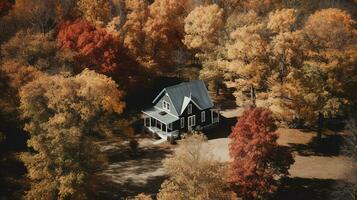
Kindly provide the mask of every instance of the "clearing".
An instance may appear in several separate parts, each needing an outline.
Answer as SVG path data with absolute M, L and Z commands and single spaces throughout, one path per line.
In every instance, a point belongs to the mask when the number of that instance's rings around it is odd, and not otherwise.
M 355 170 L 356 163 L 347 157 L 340 155 L 340 146 L 343 139 L 343 134 L 339 132 L 325 132 L 321 144 L 317 146 L 314 140 L 315 132 L 308 130 L 304 130 L 280 128 L 278 130 L 279 136 L 278 143 L 288 147 L 293 151 L 295 162 L 289 170 L 290 176 L 282 180 L 282 185 L 276 194 L 271 199 L 282 200 L 286 199 L 293 200 L 302 200 L 349 199 L 344 194 L 333 192 L 347 187 L 353 182 L 357 181 L 357 174 Z M 119 199 L 123 197 L 134 196 L 140 193 L 154 194 L 158 192 L 161 184 L 166 178 L 165 170 L 162 165 L 162 160 L 171 154 L 178 145 L 172 145 L 165 143 L 158 145 L 154 144 L 155 139 L 147 138 L 141 138 L 139 141 L 139 150 L 135 153 L 131 152 L 127 143 L 120 143 L 114 139 L 110 141 L 103 141 L 101 145 L 103 151 L 107 153 L 109 157 L 109 164 L 107 168 L 100 173 L 104 176 L 104 180 L 98 190 L 98 198 L 103 199 Z M 206 132 L 209 139 L 207 147 L 212 153 L 214 158 L 222 162 L 226 162 L 230 160 L 228 152 L 228 144 L 229 142 L 227 137 L 236 121 L 236 116 L 242 111 L 235 109 L 227 109 L 221 113 L 222 115 L 220 126 L 215 129 Z

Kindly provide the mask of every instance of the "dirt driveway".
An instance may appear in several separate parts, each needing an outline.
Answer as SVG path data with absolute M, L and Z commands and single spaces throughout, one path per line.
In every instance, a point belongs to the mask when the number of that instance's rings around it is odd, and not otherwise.
M 114 140 L 106 141 L 101 144 L 102 150 L 109 156 L 109 165 L 101 173 L 103 181 L 98 190 L 98 194 L 97 199 L 105 200 L 124 199 L 127 197 L 134 196 L 140 193 L 154 194 L 158 192 L 161 184 L 165 179 L 165 172 L 162 164 L 162 160 L 171 154 L 174 146 L 167 144 L 153 145 L 154 139 L 145 138 L 139 140 L 139 150 L 134 155 L 128 147 L 128 143 L 124 143 Z
M 331 199 L 348 200 L 355 199 L 347 194 L 350 185 L 357 182 L 356 164 L 350 158 L 340 155 L 341 135 L 337 133 L 330 133 L 324 135 L 320 146 L 317 146 L 314 141 L 315 133 L 311 131 L 292 129 L 282 129 L 278 129 L 279 136 L 278 143 L 281 145 L 287 146 L 293 151 L 295 162 L 289 170 L 290 176 L 282 180 L 282 186 L 272 199 L 277 200 L 324 200 Z M 215 158 L 220 161 L 225 162 L 230 160 L 228 153 L 228 138 L 217 138 L 208 141 L 207 148 L 212 150 Z
M 272 200 L 324 200 L 331 199 L 349 200 L 349 198 L 339 193 L 337 199 L 334 191 L 340 191 L 340 188 L 348 188 L 351 182 L 357 181 L 357 174 L 355 170 L 356 163 L 354 163 L 348 158 L 340 155 L 341 134 L 329 133 L 324 135 L 321 145 L 317 147 L 314 140 L 315 133 L 311 131 L 292 129 L 281 129 L 278 130 L 279 136 L 278 143 L 288 147 L 293 151 L 295 162 L 289 170 L 290 176 L 282 180 L 282 186 L 279 190 L 272 198 Z M 104 180 L 101 186 L 98 190 L 98 198 L 103 200 L 110 199 L 119 199 L 123 197 L 134 196 L 142 192 L 149 194 L 154 194 L 158 192 L 161 184 L 165 179 L 165 172 L 162 165 L 162 160 L 172 153 L 176 146 L 167 144 L 154 145 L 152 139 L 140 139 L 140 150 L 137 155 L 132 155 L 127 144 L 123 144 L 117 141 L 106 141 L 102 143 L 103 150 L 109 155 L 109 165 L 102 173 Z M 242 111 L 235 109 L 223 111 L 222 120 L 219 127 L 205 133 L 209 139 L 206 148 L 212 152 L 214 158 L 222 162 L 226 162 L 230 160 L 228 149 L 228 136 L 232 127 L 236 122 L 235 116 Z

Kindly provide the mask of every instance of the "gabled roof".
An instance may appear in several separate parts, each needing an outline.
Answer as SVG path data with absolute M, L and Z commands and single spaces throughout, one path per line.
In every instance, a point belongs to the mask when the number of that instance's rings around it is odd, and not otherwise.
M 154 103 L 160 98 L 162 94 L 166 91 L 172 102 L 174 107 L 177 112 L 177 113 L 181 114 L 184 109 L 183 107 L 186 107 L 190 100 L 198 106 L 202 110 L 213 107 L 213 104 L 211 98 L 210 98 L 206 87 L 203 81 L 201 80 L 196 80 L 194 81 L 186 82 L 176 85 L 168 87 L 162 90 L 158 96 L 154 99 L 153 103 Z

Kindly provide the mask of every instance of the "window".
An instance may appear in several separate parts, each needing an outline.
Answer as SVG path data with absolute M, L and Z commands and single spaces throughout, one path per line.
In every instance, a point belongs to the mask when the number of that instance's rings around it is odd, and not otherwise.
M 172 123 L 171 123 L 169 124 L 168 125 L 168 129 L 172 130 Z
M 193 126 L 195 126 L 195 115 L 191 116 L 189 116 L 188 119 L 188 126 L 189 128 Z
M 202 111 L 201 114 L 201 122 L 205 122 L 205 111 Z
M 192 104 L 189 104 L 188 107 L 188 114 L 191 114 L 192 112 Z
M 170 104 L 168 102 L 164 101 L 163 102 L 163 109 L 170 111 Z
M 184 128 L 185 126 L 185 120 L 183 116 L 180 120 L 181 128 Z

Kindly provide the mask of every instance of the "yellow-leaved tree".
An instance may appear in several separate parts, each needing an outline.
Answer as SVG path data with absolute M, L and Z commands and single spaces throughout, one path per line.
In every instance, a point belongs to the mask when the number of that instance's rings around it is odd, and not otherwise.
M 44 75 L 22 87 L 20 93 L 22 118 L 26 120 L 24 130 L 28 132 L 30 137 L 27 143 L 32 151 L 22 154 L 22 159 L 27 169 L 31 184 L 30 190 L 26 192 L 25 199 L 85 199 L 94 194 L 96 172 L 102 168 L 105 160 L 94 140 L 98 135 L 107 136 L 111 134 L 118 119 L 118 115 L 123 111 L 125 105 L 122 100 L 123 92 L 119 90 L 117 85 L 114 81 L 107 77 L 89 70 L 85 70 L 74 77 L 66 77 L 58 75 L 52 76 Z
M 212 155 L 208 152 L 207 147 L 205 147 L 207 139 L 204 135 L 196 134 L 181 139 L 179 146 L 172 157 L 168 158 L 164 161 L 164 166 L 168 173 L 169 177 L 161 186 L 160 191 L 157 196 L 158 200 L 169 200 L 173 199 L 182 200 L 194 200 L 217 199 L 226 200 L 235 199 L 235 194 L 230 190 L 228 185 L 225 181 L 225 167 L 219 162 L 213 159 Z

